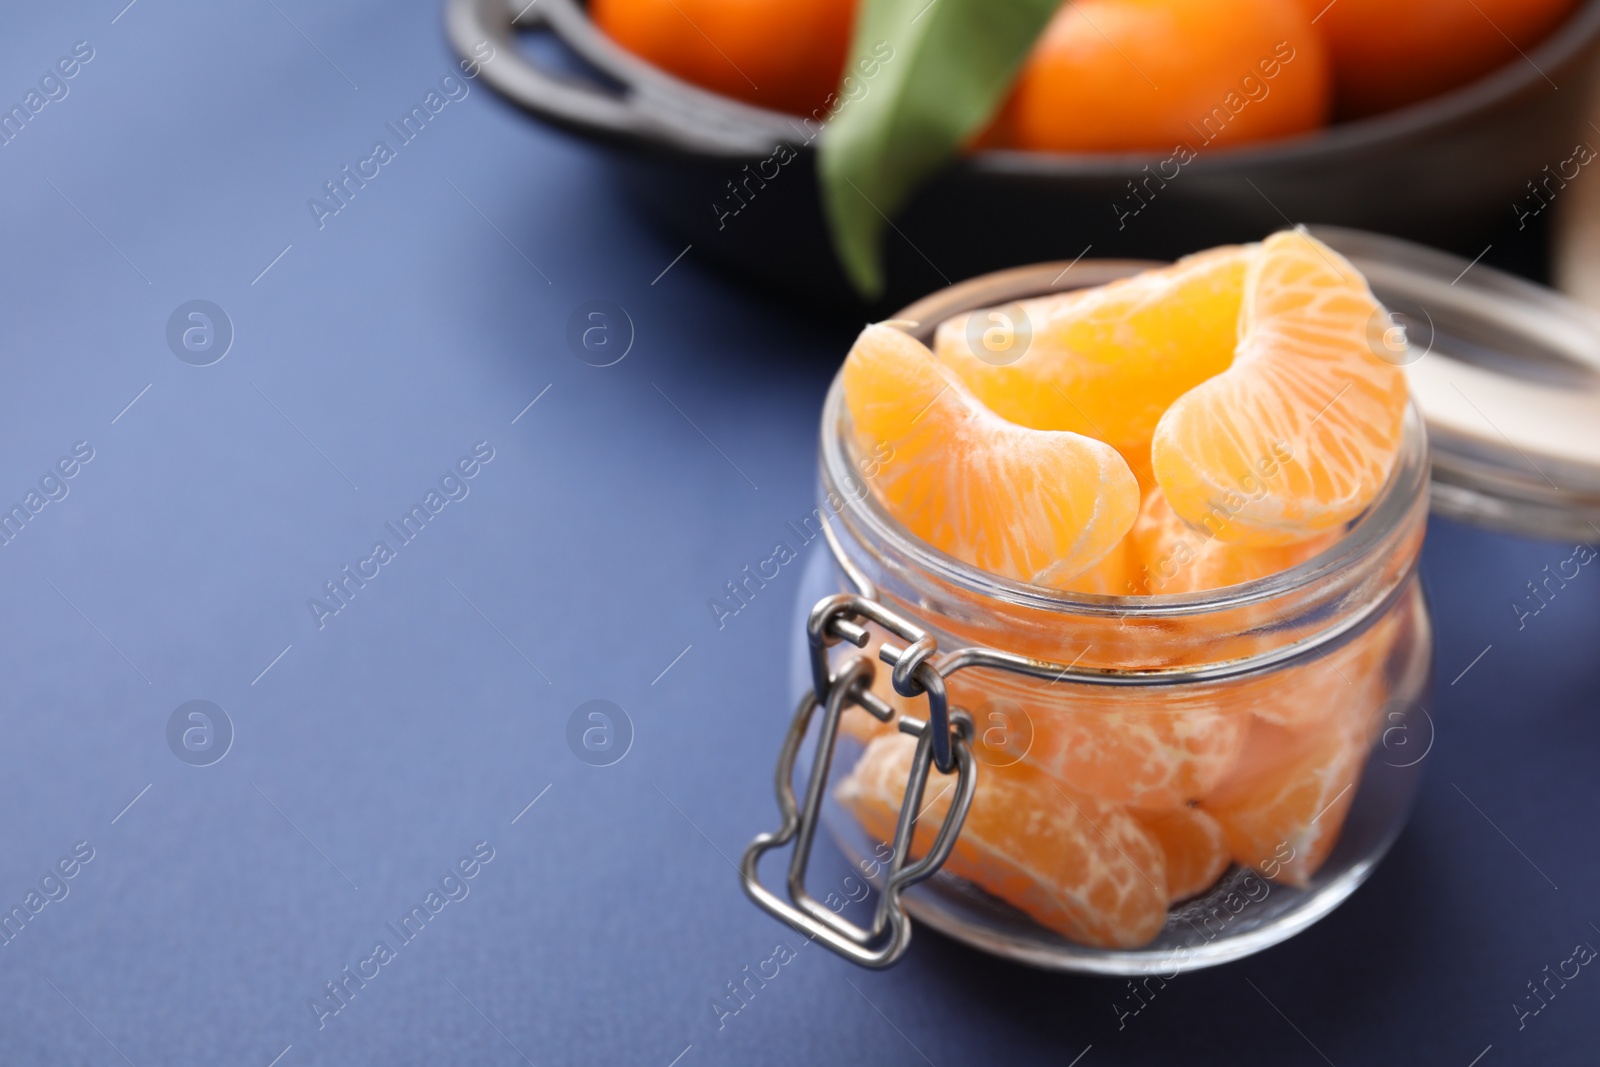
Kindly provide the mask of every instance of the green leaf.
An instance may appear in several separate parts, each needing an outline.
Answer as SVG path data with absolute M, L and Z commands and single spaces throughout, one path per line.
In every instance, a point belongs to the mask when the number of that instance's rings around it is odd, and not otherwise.
M 1001 104 L 1031 46 L 1061 3 L 1053 0 L 862 0 L 839 102 L 820 139 L 818 169 L 824 210 L 837 254 L 855 288 L 869 299 L 881 295 L 884 287 L 882 244 L 888 221 L 912 195 L 918 185 L 945 164 L 991 117 Z

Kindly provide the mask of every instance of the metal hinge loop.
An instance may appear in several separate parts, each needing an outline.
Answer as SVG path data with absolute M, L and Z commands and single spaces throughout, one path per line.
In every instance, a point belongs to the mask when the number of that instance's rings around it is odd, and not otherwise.
M 873 968 L 890 967 L 909 946 L 910 922 L 899 897 L 906 888 L 934 874 L 947 858 L 964 821 L 976 787 L 976 765 L 971 752 L 972 723 L 966 712 L 949 710 L 944 682 L 929 659 L 938 651 L 935 638 L 909 620 L 868 597 L 842 594 L 822 599 L 807 619 L 814 688 L 800 702 L 779 755 L 775 783 L 782 824 L 776 832 L 760 834 L 744 853 L 739 870 L 745 891 L 760 907 L 856 963 Z M 908 643 L 903 647 L 885 642 L 878 655 L 893 668 L 895 689 L 905 697 L 928 696 L 930 716 L 924 721 L 901 715 L 899 729 L 918 738 L 872 925 L 864 928 L 837 915 L 810 894 L 804 884 L 842 715 L 857 706 L 887 723 L 896 711 L 871 690 L 875 665 L 865 656 L 850 656 L 835 675 L 829 669 L 827 649 L 843 640 L 864 648 L 870 636 L 860 620 L 871 622 Z M 926 855 L 908 863 L 930 769 L 956 775 L 954 797 Z M 761 884 L 758 872 L 760 856 L 791 841 L 795 842 L 787 879 L 787 902 Z M 817 707 L 824 708 L 816 749 L 803 802 L 797 802 L 792 782 L 799 751 Z

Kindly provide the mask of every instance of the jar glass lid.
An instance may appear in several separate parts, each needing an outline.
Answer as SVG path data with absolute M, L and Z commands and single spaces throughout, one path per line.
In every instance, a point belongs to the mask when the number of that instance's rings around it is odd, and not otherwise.
M 1475 262 L 1390 237 L 1334 227 L 1311 227 L 1312 232 L 1363 271 L 1375 295 L 1391 311 L 1391 325 L 1404 327 L 1404 340 L 1392 329 L 1385 330 L 1390 360 L 1405 366 L 1413 398 L 1425 418 L 1432 451 L 1431 508 L 1436 514 L 1541 539 L 1600 539 L 1600 315 L 1553 291 Z

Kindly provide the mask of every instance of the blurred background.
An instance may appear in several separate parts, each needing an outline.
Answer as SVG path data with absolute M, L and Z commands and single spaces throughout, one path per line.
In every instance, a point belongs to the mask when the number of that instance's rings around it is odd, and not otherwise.
M 708 603 L 813 507 L 818 410 L 830 379 L 861 322 L 972 273 L 1039 260 L 1172 256 L 1302 222 L 1391 232 L 1600 301 L 1593 77 L 1600 2 L 1520 4 L 1451 24 L 1428 4 L 1278 4 L 1297 58 L 1283 60 L 1265 0 L 1155 56 L 1134 49 L 1157 38 L 1107 0 L 1058 33 L 1063 54 L 1107 63 L 1103 100 L 1056 97 L 1046 48 L 930 110 L 962 121 L 917 125 L 865 95 L 825 100 L 849 55 L 848 10 L 798 3 L 781 19 L 732 3 L 605 4 L 608 31 L 567 0 L 367 2 L 89 0 L 10 13 L 0 52 L 0 168 L 6 253 L 1 259 L 0 586 L 8 596 L 0 812 L 0 927 L 0 1062 L 23 1064 L 694 1064 L 1283 1062 L 1586 1063 L 1600 979 L 1577 977 L 1525 1018 L 1531 987 L 1600 932 L 1595 848 L 1599 601 L 1588 568 L 1532 620 L 1510 607 L 1573 543 L 1434 520 L 1422 563 L 1438 631 L 1435 725 L 1417 814 L 1373 880 L 1323 923 L 1260 957 L 1172 982 L 1137 1018 L 1119 1019 L 1123 982 L 1029 971 L 923 932 L 896 971 L 868 974 L 811 946 L 746 903 L 732 863 L 752 835 L 773 825 L 772 764 L 786 721 L 798 567 L 722 620 Z M 1342 77 L 1331 29 L 1376 46 L 1376 69 L 1440 70 L 1398 87 Z M 1194 145 L 1126 87 L 1191 91 Z M 819 176 L 813 135 L 832 121 L 859 123 L 857 145 Z M 716 1007 L 782 944 L 794 955 L 732 1015 Z M 1236 132 L 1272 104 L 1271 123 L 1210 146 L 1202 118 L 1221 106 Z M 1064 114 L 1098 116 L 1099 142 L 1064 143 Z M 820 886 L 849 873 L 838 853 L 819 845 L 811 877 Z M 595 711 L 613 734 L 602 754 L 581 741 Z M 859 176 L 868 207 L 841 208 L 838 193 Z M 925 53 L 906 46 L 864 85 Z

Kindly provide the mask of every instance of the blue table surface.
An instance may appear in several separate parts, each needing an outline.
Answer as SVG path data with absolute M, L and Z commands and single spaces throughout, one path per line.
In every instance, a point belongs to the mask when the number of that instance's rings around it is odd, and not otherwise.
M 86 0 L 10 11 L 0 47 L 0 103 L 17 106 L 79 41 L 93 52 L 0 150 L 0 502 L 28 514 L 0 555 L 6 622 L 0 648 L 0 905 L 27 913 L 0 948 L 0 1062 L 7 1065 L 796 1064 L 1473 1063 L 1593 1063 L 1600 975 L 1584 971 L 1519 1024 L 1528 986 L 1600 935 L 1599 806 L 1600 572 L 1589 567 L 1522 629 L 1509 604 L 1572 549 L 1435 522 L 1424 557 L 1438 628 L 1437 735 L 1416 817 L 1370 882 L 1333 915 L 1291 942 L 1235 965 L 1182 976 L 1119 1028 L 1120 982 L 1036 972 L 991 959 L 925 931 L 896 970 L 867 974 L 813 947 L 801 952 L 736 1015 L 720 1018 L 711 1001 L 793 935 L 745 902 L 729 860 L 775 819 L 771 767 L 786 716 L 797 566 L 719 629 L 707 601 L 811 508 L 817 409 L 849 335 L 730 286 L 682 247 L 641 225 L 607 180 L 611 164 L 593 149 L 532 123 L 471 81 L 406 145 L 387 129 L 453 70 L 433 0 L 319 5 L 299 0 Z M 565 342 L 569 314 L 590 299 L 623 305 L 637 332 L 627 359 L 603 369 L 578 361 Z M 566 743 L 573 709 L 597 698 L 622 707 L 635 735 L 620 763 L 587 766 Z M 223 308 L 236 336 L 220 362 L 191 366 L 168 345 L 168 318 L 194 298 Z M 173 711 L 192 699 L 220 705 L 235 735 L 220 762 L 192 766 L 167 739 Z M 322 225 L 306 204 L 382 138 L 395 155 Z M 493 458 L 474 467 L 410 542 L 389 530 L 475 447 Z M 324 589 L 347 565 L 373 575 L 340 606 Z M 434 910 L 411 941 L 390 929 L 433 889 Z M 361 971 L 337 1013 L 311 1007 L 328 983 Z M 843 871 L 825 851 L 818 878 Z

